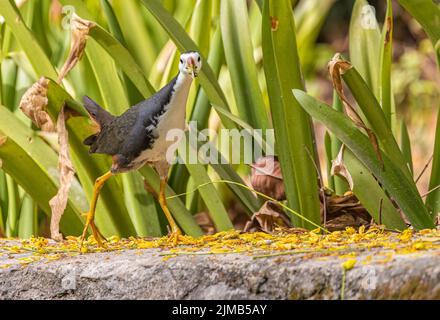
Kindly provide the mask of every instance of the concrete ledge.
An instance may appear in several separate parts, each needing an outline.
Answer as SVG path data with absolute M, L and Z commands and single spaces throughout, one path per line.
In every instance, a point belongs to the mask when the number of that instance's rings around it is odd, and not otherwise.
M 54 261 L 41 261 L 32 263 L 24 267 L 16 264 L 0 270 L 0 299 L 7 299 L 340 299 L 343 278 L 342 259 L 336 256 L 330 257 L 310 257 L 310 254 L 272 257 L 254 259 L 250 256 L 241 254 L 184 255 L 166 259 L 158 254 L 164 251 L 157 249 L 129 250 L 117 252 L 94 253 L 61 259 Z M 354 268 L 346 272 L 345 287 L 345 299 L 440 299 L 440 250 L 436 250 L 402 255 L 394 255 L 391 260 L 387 258 L 387 253 L 375 250 L 359 253 L 356 258 L 357 262 Z M 0 264 L 7 262 L 8 254 L 0 256 Z

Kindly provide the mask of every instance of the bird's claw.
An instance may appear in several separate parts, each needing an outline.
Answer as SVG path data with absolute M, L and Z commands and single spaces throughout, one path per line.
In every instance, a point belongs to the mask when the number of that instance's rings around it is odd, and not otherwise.
M 183 235 L 180 229 L 176 228 L 178 229 L 171 230 L 173 231 L 169 234 L 167 241 L 171 246 L 175 246 L 179 244 L 183 239 Z
M 93 217 L 91 217 L 90 213 L 89 213 L 82 214 L 87 217 L 85 226 L 84 227 L 83 232 L 80 239 L 80 245 L 79 247 L 80 251 L 82 250 L 84 241 L 86 238 L 88 228 L 90 225 L 92 232 L 92 234 L 99 247 L 103 248 L 107 248 L 105 246 L 106 239 L 95 225 Z

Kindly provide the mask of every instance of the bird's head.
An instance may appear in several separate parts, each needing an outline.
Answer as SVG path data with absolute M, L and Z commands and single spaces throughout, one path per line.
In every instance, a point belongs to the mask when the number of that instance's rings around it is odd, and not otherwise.
M 202 65 L 201 57 L 199 53 L 195 51 L 191 51 L 189 52 L 181 53 L 179 65 L 179 69 L 181 73 L 190 75 L 194 78 L 197 77 L 199 72 L 200 72 Z

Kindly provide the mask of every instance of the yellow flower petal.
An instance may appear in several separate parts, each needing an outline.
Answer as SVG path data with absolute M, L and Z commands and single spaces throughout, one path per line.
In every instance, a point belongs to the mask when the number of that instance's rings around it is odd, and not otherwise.
M 357 261 L 356 259 L 349 259 L 347 260 L 341 265 L 344 270 L 351 270 L 355 265 Z

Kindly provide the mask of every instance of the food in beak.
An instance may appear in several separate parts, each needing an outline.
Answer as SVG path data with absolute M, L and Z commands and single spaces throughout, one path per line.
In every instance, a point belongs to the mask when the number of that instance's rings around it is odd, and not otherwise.
M 195 65 L 195 63 L 193 59 L 191 58 L 189 58 L 187 62 L 187 67 L 189 70 L 193 78 L 197 77 L 197 73 L 194 71 Z

